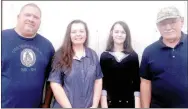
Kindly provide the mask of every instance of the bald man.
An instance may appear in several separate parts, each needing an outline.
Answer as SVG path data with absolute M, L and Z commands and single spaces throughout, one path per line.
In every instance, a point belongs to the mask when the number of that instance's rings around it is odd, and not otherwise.
M 37 108 L 41 107 L 43 95 L 43 88 L 51 68 L 50 69 L 51 60 L 54 54 L 54 48 L 50 41 L 39 34 L 37 32 L 40 26 L 41 20 L 41 11 L 39 7 L 35 4 L 30 3 L 23 6 L 17 18 L 17 24 L 15 28 L 3 30 L 2 33 L 2 66 L 1 71 L 2 85 L 1 96 L 2 94 L 1 104 L 2 108 Z M 43 107 L 49 107 L 51 99 L 52 93 L 50 89 L 46 93 L 46 98 Z M 47 89 L 50 86 L 47 84 Z

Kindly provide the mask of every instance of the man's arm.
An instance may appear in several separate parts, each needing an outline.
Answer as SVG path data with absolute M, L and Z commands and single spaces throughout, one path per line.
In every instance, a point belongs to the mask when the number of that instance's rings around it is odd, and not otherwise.
M 140 91 L 141 97 L 140 96 L 141 101 L 141 108 L 150 108 L 151 96 L 151 81 L 149 80 L 147 80 L 143 78 L 141 78 L 141 87 L 140 85 L 141 93 Z
M 45 97 L 43 105 L 42 103 L 42 108 L 50 108 L 51 100 L 52 100 L 52 96 L 53 94 L 51 89 L 50 84 L 49 82 L 46 82 L 46 83 L 45 87 L 46 85 L 45 90 L 46 88 L 45 93 Z
M 50 73 L 52 69 L 52 65 L 53 57 L 55 53 L 55 50 L 53 46 L 51 44 L 51 55 L 50 60 L 47 67 L 45 75 L 45 80 L 46 78 L 45 85 L 45 94 L 44 103 L 42 104 L 42 108 L 50 108 L 50 106 L 52 98 L 53 95 L 52 90 L 50 86 L 50 82 L 47 81 Z

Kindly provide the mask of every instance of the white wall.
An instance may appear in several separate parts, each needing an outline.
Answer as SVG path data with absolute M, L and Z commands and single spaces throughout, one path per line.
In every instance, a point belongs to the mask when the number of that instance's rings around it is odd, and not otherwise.
M 63 40 L 66 29 L 68 23 L 74 19 L 80 19 L 85 21 L 88 25 L 90 34 L 89 39 L 90 42 L 89 47 L 93 48 L 97 52 L 99 56 L 105 49 L 109 31 L 113 23 L 118 20 L 124 20 L 129 25 L 132 35 L 132 43 L 135 50 L 139 55 L 139 59 L 140 58 L 145 47 L 155 41 L 160 37 L 155 24 L 156 16 L 159 9 L 165 6 L 169 6 L 173 5 L 177 7 L 185 18 L 185 24 L 183 28 L 183 32 L 187 32 L 187 1 L 3 1 L 2 4 L 3 13 L 2 14 L 2 29 L 13 28 L 16 24 L 16 17 L 20 10 L 23 5 L 27 3 L 35 3 L 41 8 L 42 12 L 42 21 L 41 26 L 38 32 L 43 35 L 51 41 L 57 51 Z

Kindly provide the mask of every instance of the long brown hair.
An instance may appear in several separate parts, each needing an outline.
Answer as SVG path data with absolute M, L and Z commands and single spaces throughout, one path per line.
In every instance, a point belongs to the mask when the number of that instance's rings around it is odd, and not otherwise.
M 113 38 L 112 33 L 114 29 L 114 27 L 116 24 L 120 24 L 123 28 L 126 33 L 126 38 L 123 45 L 124 51 L 126 53 L 131 53 L 133 50 L 131 43 L 131 37 L 130 30 L 128 26 L 125 22 L 121 21 L 116 21 L 118 22 L 115 22 L 112 26 L 110 30 L 110 34 L 108 39 L 106 51 L 113 51 L 114 47 L 114 42 Z
M 88 36 L 89 34 L 87 25 L 84 21 L 80 20 L 74 20 L 68 24 L 65 35 L 64 40 L 62 45 L 57 51 L 55 54 L 52 65 L 53 70 L 59 70 L 63 68 L 68 69 L 70 70 L 72 66 L 72 64 L 74 53 L 72 45 L 71 36 L 70 38 L 71 29 L 72 25 L 76 23 L 80 23 L 84 25 L 86 33 L 86 39 L 84 43 L 84 46 L 87 47 L 88 45 Z

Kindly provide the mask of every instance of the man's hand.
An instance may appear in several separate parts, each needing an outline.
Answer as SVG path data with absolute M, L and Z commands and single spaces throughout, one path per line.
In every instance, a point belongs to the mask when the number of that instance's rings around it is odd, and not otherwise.
M 42 104 L 41 107 L 42 108 L 50 108 L 50 105 L 46 104 Z

